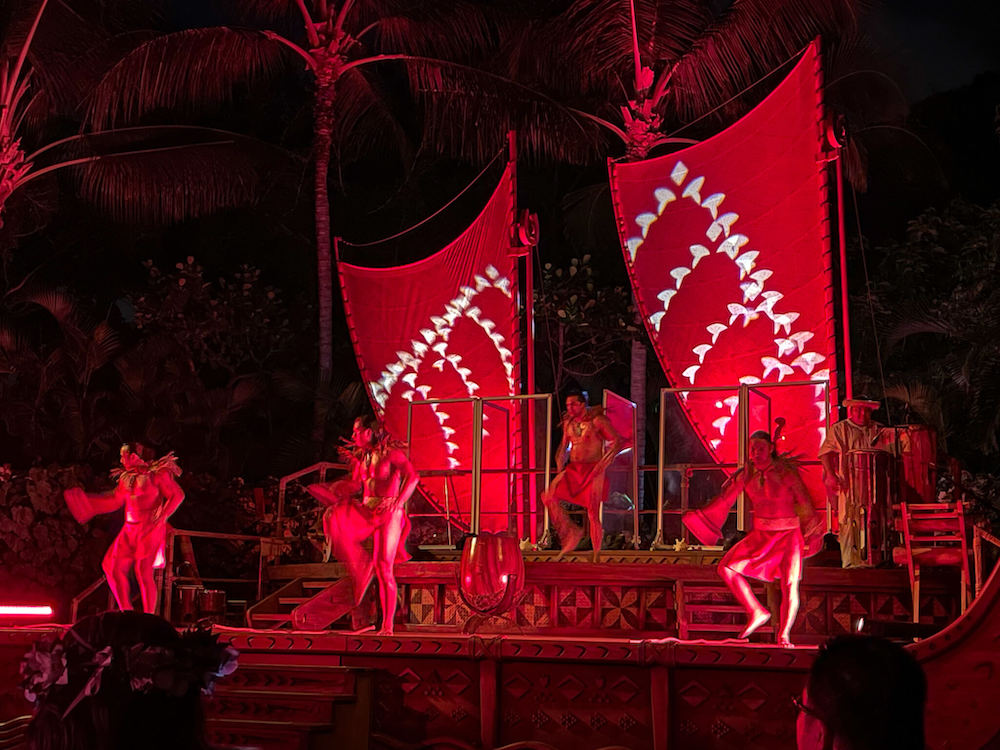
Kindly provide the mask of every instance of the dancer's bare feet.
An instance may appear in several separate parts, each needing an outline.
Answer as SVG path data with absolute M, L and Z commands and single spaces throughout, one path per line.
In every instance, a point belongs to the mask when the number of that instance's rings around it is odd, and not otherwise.
M 791 642 L 790 638 L 786 636 L 783 636 L 778 639 L 778 646 L 785 648 L 794 648 L 794 644 Z
M 769 621 L 771 616 L 769 611 L 762 609 L 751 617 L 747 625 L 738 637 L 741 639 L 746 639 L 759 628 Z
M 563 544 L 560 552 L 555 559 L 557 561 L 561 560 L 567 553 L 574 551 L 579 544 L 583 537 L 584 533 L 583 529 L 579 527 L 576 527 L 568 534 L 566 539 Z

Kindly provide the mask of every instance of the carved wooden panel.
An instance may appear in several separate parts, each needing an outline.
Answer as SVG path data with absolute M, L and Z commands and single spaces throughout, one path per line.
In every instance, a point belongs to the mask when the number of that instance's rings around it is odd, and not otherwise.
M 461 598 L 457 585 L 445 585 L 443 588 L 444 598 L 443 607 L 443 625 L 451 627 L 456 627 L 461 628 L 472 614 L 471 610 L 464 603 Z M 442 588 L 438 588 L 439 596 Z
M 435 601 L 439 587 L 434 584 L 419 585 L 410 583 L 407 587 L 409 616 L 408 622 L 419 625 L 431 625 L 435 623 Z
M 376 733 L 393 737 L 408 743 L 431 737 L 446 736 L 457 737 L 477 745 L 480 736 L 479 685 L 478 663 L 464 659 L 444 658 L 440 659 L 396 657 L 379 654 L 345 656 L 345 665 L 374 669 L 373 729 Z
M 600 627 L 604 629 L 612 629 L 626 632 L 640 629 L 640 613 L 641 591 L 638 587 L 624 586 L 602 586 L 599 590 Z
M 654 631 L 662 631 L 664 635 L 676 634 L 676 616 L 674 610 L 674 598 L 672 588 L 658 587 L 656 588 L 643 588 L 641 592 L 644 599 L 644 607 L 645 615 L 643 629 Z
M 550 610 L 550 603 L 551 587 L 547 586 L 529 585 L 525 587 L 525 596 L 517 608 L 516 619 L 518 625 L 533 628 L 545 628 L 553 626 Z
M 648 670 L 631 666 L 620 666 L 610 669 L 594 663 L 506 663 L 501 665 L 498 705 L 500 745 L 529 739 L 569 750 L 588 750 L 610 746 L 640 749 L 652 747 L 652 716 Z
M 557 616 L 556 627 L 567 628 L 592 629 L 596 627 L 594 605 L 595 587 L 591 586 L 568 585 L 564 586 L 553 586 L 552 589 L 557 597 Z
M 795 750 L 795 711 L 790 698 L 799 690 L 804 677 L 788 673 L 745 670 L 714 670 L 684 669 L 673 673 L 671 681 L 673 724 L 672 722 L 671 750 L 784 750 Z

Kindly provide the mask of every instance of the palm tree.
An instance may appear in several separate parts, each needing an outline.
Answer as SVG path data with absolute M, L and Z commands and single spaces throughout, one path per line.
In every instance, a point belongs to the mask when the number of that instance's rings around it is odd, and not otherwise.
M 461 124 L 486 111 L 484 106 L 471 110 L 469 104 L 481 92 L 499 107 L 493 90 L 505 80 L 463 63 L 476 60 L 496 45 L 499 28 L 474 3 L 429 1 L 415 4 L 391 0 L 248 0 L 241 5 L 244 20 L 262 31 L 221 27 L 189 29 L 154 39 L 140 46 L 111 71 L 98 88 L 89 116 L 90 126 L 105 127 L 138 121 L 153 110 L 195 104 L 205 106 L 225 101 L 237 86 L 261 84 L 295 61 L 303 64 L 311 80 L 312 147 L 319 337 L 318 395 L 323 396 L 331 381 L 333 285 L 331 256 L 330 169 L 333 155 L 344 156 L 348 148 L 362 152 L 388 137 L 404 152 L 408 147 L 406 133 L 392 113 L 392 98 L 399 98 L 399 84 L 378 74 L 403 66 L 411 91 L 421 99 L 447 100 L 449 117 L 462 110 Z M 494 155 L 503 141 L 490 137 L 469 138 L 472 128 L 449 133 L 458 150 L 474 156 Z M 324 414 L 317 399 L 313 437 L 315 445 L 322 439 Z M 482 117 L 490 122 L 492 134 L 498 125 L 496 118 Z M 478 79 L 479 89 L 461 85 Z M 435 119 L 433 107 L 427 109 L 428 120 Z M 538 106 L 529 113 L 540 118 Z M 562 112 L 563 123 L 573 119 Z
M 866 3 L 862 0 L 731 0 L 709 3 L 698 0 L 573 0 L 560 14 L 531 24 L 527 32 L 519 35 L 511 52 L 511 71 L 516 79 L 568 104 L 621 141 L 627 161 L 644 158 L 655 148 L 673 143 L 692 143 L 686 139 L 672 139 L 666 130 L 679 130 L 710 113 L 718 113 L 718 120 L 730 120 L 752 102 L 743 96 L 766 76 L 793 57 L 813 39 L 822 34 L 828 47 L 838 44 L 857 31 L 858 18 Z
M 35 6 L 21 4 L 12 9 L 0 41 L 0 227 L 14 215 L 23 221 L 26 214 L 40 212 L 38 194 L 16 206 L 11 203 L 57 171 L 74 168 L 80 193 L 122 219 L 170 221 L 194 217 L 219 208 L 249 203 L 260 193 L 259 153 L 251 154 L 250 139 L 210 128 L 147 126 L 75 132 L 75 117 L 103 69 L 108 69 L 120 50 L 136 43 L 135 34 L 114 35 L 77 14 L 66 3 L 41 0 Z M 184 201 L 151 200 L 174 193 L 175 185 L 198 185 Z M 197 151 L 197 167 L 188 159 L 178 159 L 179 152 Z M 22 226 L 12 234 L 24 234 Z

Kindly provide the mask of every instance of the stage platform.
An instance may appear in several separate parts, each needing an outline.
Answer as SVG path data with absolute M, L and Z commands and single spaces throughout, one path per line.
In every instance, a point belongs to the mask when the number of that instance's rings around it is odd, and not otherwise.
M 458 594 L 458 561 L 407 562 L 396 566 L 401 601 L 396 620 L 399 632 L 464 632 L 640 638 L 722 638 L 740 633 L 746 616 L 723 584 L 715 568 L 723 552 L 717 549 L 679 552 L 612 551 L 603 554 L 601 563 L 588 562 L 589 553 L 578 553 L 557 563 L 551 561 L 557 553 L 529 553 L 525 555 L 526 586 L 511 611 L 499 617 L 475 617 Z M 909 622 L 912 613 L 907 572 L 903 568 L 846 570 L 807 564 L 800 589 L 802 606 L 792 635 L 799 644 L 819 643 L 832 635 L 851 632 L 861 617 L 868 622 Z M 267 570 L 274 593 L 251 609 L 249 624 L 261 628 L 291 627 L 291 610 L 345 574 L 340 564 L 275 565 Z M 926 572 L 921 591 L 921 621 L 926 629 L 941 629 L 959 615 L 959 583 L 952 571 Z M 756 583 L 755 590 L 763 603 L 771 600 L 771 610 L 777 612 L 778 592 Z M 773 643 L 773 629 L 765 626 L 753 640 Z M 351 628 L 347 617 L 334 627 Z
M 722 631 L 700 638 L 677 638 L 681 620 L 668 603 L 686 602 L 689 589 L 718 587 L 712 564 L 694 565 L 688 553 L 650 562 L 527 562 L 526 597 L 509 616 L 481 622 L 476 634 L 462 632 L 465 614 L 455 591 L 457 562 L 411 562 L 399 566 L 403 606 L 397 631 L 392 637 L 334 629 L 316 631 L 218 626 L 218 633 L 241 651 L 240 667 L 206 703 L 211 740 L 222 748 L 369 750 L 789 750 L 795 748 L 793 695 L 798 694 L 815 654 L 820 626 L 844 633 L 858 615 L 894 611 L 900 624 L 909 618 L 906 571 L 807 567 L 795 649 L 728 639 Z M 932 749 L 1000 747 L 994 708 L 1000 697 L 1000 587 L 995 572 L 969 610 L 938 633 L 911 646 L 929 676 L 928 745 Z M 17 689 L 17 664 L 24 651 L 50 627 L 0 629 L 0 720 L 27 713 L 29 707 Z M 926 579 L 924 589 L 927 618 L 948 620 L 957 605 L 957 585 L 945 578 Z M 271 574 L 329 583 L 339 572 L 337 565 L 273 567 Z M 708 610 L 705 617 L 743 619 L 733 612 Z
M 250 664 L 268 664 L 277 670 L 315 665 L 325 669 L 351 669 L 371 680 L 372 732 L 365 747 L 381 750 L 738 750 L 793 750 L 796 714 L 790 698 L 798 694 L 817 650 L 814 646 L 783 647 L 717 639 L 646 638 L 627 630 L 607 628 L 601 637 L 523 633 L 509 626 L 506 631 L 468 636 L 430 625 L 412 625 L 391 636 L 328 631 L 312 633 L 276 630 L 220 629 Z M 929 748 L 1000 748 L 995 708 L 1000 699 L 1000 582 L 995 571 L 969 610 L 939 633 L 910 646 L 929 677 L 927 721 Z M 876 601 L 892 585 L 900 571 L 809 569 L 804 580 L 826 601 Z M 622 564 L 569 563 L 529 563 L 528 579 L 538 588 L 566 586 L 566 580 L 593 576 L 592 590 L 617 589 L 623 576 L 636 573 Z M 633 588 L 666 589 L 700 566 L 675 563 L 645 567 L 647 577 Z M 577 579 L 569 588 L 586 587 Z
M 219 627 L 220 635 L 241 650 L 240 667 L 206 704 L 211 739 L 222 747 L 316 750 L 651 750 L 790 750 L 794 747 L 795 712 L 789 698 L 798 693 L 817 649 L 809 645 L 792 648 L 718 640 L 649 639 L 610 630 L 602 637 L 505 633 L 465 635 L 441 627 L 414 625 L 389 637 L 333 631 L 312 632 Z M 995 572 L 968 611 L 942 631 L 910 647 L 928 674 L 928 748 L 1000 748 L 995 708 L 1000 698 L 1000 586 Z M 0 720 L 23 714 L 30 708 L 17 689 L 17 664 L 24 651 L 50 627 L 0 629 Z M 827 571 L 824 576 L 840 575 L 844 596 L 876 596 L 850 587 L 878 588 L 875 580 L 897 571 Z M 635 588 L 664 588 L 684 563 L 644 567 L 660 571 Z M 596 573 L 588 563 L 547 565 L 553 578 Z M 618 586 L 611 564 L 595 587 Z M 561 585 L 540 574 L 529 576 L 540 586 Z

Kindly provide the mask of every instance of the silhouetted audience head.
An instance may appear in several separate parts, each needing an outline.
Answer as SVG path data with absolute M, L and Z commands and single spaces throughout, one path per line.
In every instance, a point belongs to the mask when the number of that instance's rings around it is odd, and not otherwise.
M 60 637 L 45 637 L 22 660 L 21 673 L 26 697 L 37 705 L 27 734 L 28 750 L 200 750 L 206 747 L 200 693 L 211 692 L 215 679 L 236 669 L 236 652 L 203 628 L 180 634 L 161 617 L 135 612 L 111 612 L 83 619 Z
M 822 646 L 810 672 L 806 687 L 798 701 L 797 742 L 800 750 L 924 750 L 924 709 L 926 697 L 926 679 L 919 664 L 901 645 L 883 639 L 864 636 L 841 636 L 832 639 Z

